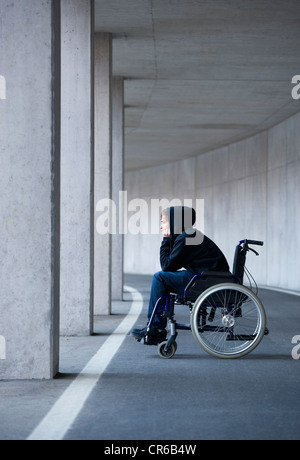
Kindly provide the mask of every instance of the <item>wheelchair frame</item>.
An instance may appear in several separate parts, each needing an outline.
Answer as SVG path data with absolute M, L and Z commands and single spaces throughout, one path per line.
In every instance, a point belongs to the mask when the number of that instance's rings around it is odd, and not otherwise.
M 269 333 L 266 324 L 266 315 L 262 302 L 252 290 L 243 285 L 246 257 L 248 250 L 253 252 L 258 256 L 259 254 L 248 245 L 256 245 L 263 246 L 263 242 L 245 239 L 240 241 L 236 248 L 232 273 L 205 271 L 194 276 L 186 287 L 183 295 L 173 294 L 161 297 L 157 302 L 147 326 L 147 333 L 143 343 L 147 344 L 149 339 L 148 334 L 152 325 L 155 315 L 162 315 L 168 319 L 168 339 L 158 345 L 158 355 L 166 360 L 173 357 L 177 350 L 176 338 L 179 330 L 190 330 L 198 344 L 208 353 L 219 358 L 239 358 L 253 351 L 258 345 L 264 336 Z M 191 315 L 190 324 L 180 324 L 175 321 L 175 305 L 185 305 L 189 307 Z

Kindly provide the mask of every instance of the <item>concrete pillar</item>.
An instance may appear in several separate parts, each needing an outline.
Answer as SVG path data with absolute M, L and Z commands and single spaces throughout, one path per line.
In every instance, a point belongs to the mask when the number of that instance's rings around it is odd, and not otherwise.
M 93 62 L 94 6 L 93 0 L 61 0 L 62 28 L 62 138 L 61 163 L 61 311 L 61 335 L 90 335 L 93 330 L 93 280 L 92 273 L 93 221 L 92 209 L 93 181 L 92 173 L 93 163 Z
M 112 106 L 112 112 L 113 116 L 112 131 L 113 135 L 112 146 L 112 198 L 116 205 L 116 209 L 120 212 L 120 208 L 123 204 L 119 202 L 119 193 L 124 190 L 124 79 L 121 77 L 113 77 Z M 124 236 L 121 228 L 117 227 L 117 233 L 112 235 L 112 300 L 123 300 L 123 282 L 124 278 L 123 273 L 123 252 Z
M 1 70 L 6 82 L 6 100 L 0 100 L 1 129 L 0 134 L 1 163 L 0 174 L 1 189 L 0 200 L 1 216 L 0 237 L 1 282 L 0 287 L 0 322 L 1 350 L 0 379 L 50 379 L 57 373 L 59 362 L 59 289 L 60 151 L 60 1 L 54 0 L 43 1 L 25 0 L 0 0 L 1 27 L 0 32 L 0 54 Z
M 111 94 L 112 90 L 111 86 L 112 80 L 112 39 L 110 34 L 106 33 L 97 33 L 95 36 L 95 149 L 94 153 L 95 157 L 94 170 L 95 227 L 94 248 L 94 311 L 96 315 L 109 315 L 111 311 L 111 235 L 108 231 L 106 234 L 100 234 L 97 227 L 97 220 L 99 217 L 99 209 L 98 205 L 99 201 L 112 198 L 112 111 Z

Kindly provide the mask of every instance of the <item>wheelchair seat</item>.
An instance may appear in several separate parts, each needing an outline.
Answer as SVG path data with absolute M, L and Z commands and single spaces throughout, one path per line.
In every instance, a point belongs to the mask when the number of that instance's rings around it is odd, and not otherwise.
M 187 302 L 195 302 L 199 296 L 201 294 L 209 288 L 215 285 L 229 282 L 234 283 L 238 283 L 238 279 L 229 272 L 220 272 L 205 270 L 201 274 L 195 275 L 187 286 L 184 293 L 183 299 Z

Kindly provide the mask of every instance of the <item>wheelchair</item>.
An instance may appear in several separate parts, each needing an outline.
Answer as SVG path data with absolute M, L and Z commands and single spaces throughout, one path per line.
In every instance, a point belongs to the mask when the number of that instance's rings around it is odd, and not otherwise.
M 192 332 L 194 338 L 201 348 L 214 357 L 228 359 L 240 358 L 253 351 L 259 344 L 264 336 L 269 334 L 266 324 L 266 315 L 263 304 L 257 296 L 257 287 L 255 281 L 256 293 L 252 284 L 253 279 L 245 266 L 247 253 L 251 251 L 258 256 L 259 254 L 250 245 L 263 246 L 264 242 L 244 239 L 236 247 L 232 273 L 208 271 L 195 275 L 186 287 L 183 295 L 171 294 L 160 298 L 157 302 L 147 326 L 147 333 L 144 339 L 146 345 L 149 338 L 148 333 L 151 327 L 155 315 L 160 315 L 167 318 L 167 339 L 158 345 L 158 354 L 162 359 L 171 359 L 177 351 L 177 340 L 178 330 L 188 330 Z M 186 305 L 190 310 L 190 324 L 178 324 L 175 319 L 175 305 Z M 246 273 L 250 282 L 250 287 L 243 286 L 244 274 Z

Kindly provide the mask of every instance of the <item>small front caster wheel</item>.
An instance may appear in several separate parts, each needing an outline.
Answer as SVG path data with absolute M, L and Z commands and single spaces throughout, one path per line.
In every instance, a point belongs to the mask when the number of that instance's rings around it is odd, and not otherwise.
M 169 348 L 166 352 L 165 347 L 167 343 L 167 341 L 164 341 L 158 345 L 158 353 L 161 358 L 165 359 L 169 359 L 173 357 L 176 352 L 177 348 L 177 345 L 175 341 Z

